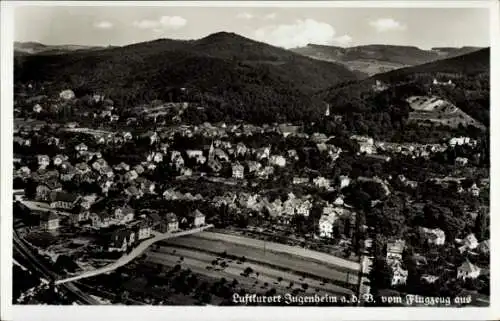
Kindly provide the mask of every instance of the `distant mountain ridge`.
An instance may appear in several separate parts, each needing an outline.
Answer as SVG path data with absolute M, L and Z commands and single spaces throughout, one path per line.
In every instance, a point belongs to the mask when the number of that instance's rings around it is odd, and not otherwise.
M 96 46 L 74 45 L 47 45 L 37 42 L 14 42 L 14 52 L 19 55 L 26 54 L 30 55 L 33 54 L 62 54 L 75 51 L 84 50 L 96 50 L 108 48 L 112 48 L 112 46 L 105 47 L 103 46 Z
M 470 47 L 472 46 L 458 48 L 448 47 L 437 47 L 430 50 L 424 50 L 414 46 L 378 45 L 367 45 L 344 48 L 342 47 L 310 44 L 305 47 L 291 49 L 291 51 L 316 59 L 334 62 L 341 63 L 351 69 L 371 75 L 405 67 L 417 65 L 437 60 L 449 58 L 456 56 L 462 55 L 482 49 L 481 47 Z

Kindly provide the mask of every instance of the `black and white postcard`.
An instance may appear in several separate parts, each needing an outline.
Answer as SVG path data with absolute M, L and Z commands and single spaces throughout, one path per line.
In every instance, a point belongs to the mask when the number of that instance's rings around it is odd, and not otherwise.
M 490 248 L 493 237 L 494 192 L 490 192 L 493 145 L 490 112 L 496 94 L 492 88 L 495 43 L 498 39 L 498 4 L 492 1 L 390 2 L 367 1 L 339 2 L 36 2 L 2 1 L 2 303 L 12 307 L 1 320 L 42 320 L 43 310 L 51 310 L 52 319 L 147 318 L 149 312 L 189 319 L 337 319 L 428 319 L 471 318 L 494 319 L 493 263 Z

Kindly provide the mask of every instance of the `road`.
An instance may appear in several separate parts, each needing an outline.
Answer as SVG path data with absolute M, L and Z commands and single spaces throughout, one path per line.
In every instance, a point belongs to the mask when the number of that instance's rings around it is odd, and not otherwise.
M 214 227 L 212 225 L 205 226 L 189 230 L 172 233 L 154 233 L 156 234 L 153 238 L 145 240 L 136 247 L 128 254 L 121 257 L 116 261 L 112 263 L 101 268 L 85 272 L 79 275 L 55 281 L 55 284 L 63 284 L 74 281 L 99 275 L 104 273 L 108 273 L 130 262 L 138 256 L 142 254 L 148 247 L 157 242 L 163 240 L 167 239 L 191 234 L 200 232 L 206 229 Z
M 50 270 L 46 267 L 32 254 L 30 250 L 17 235 L 14 231 L 13 236 L 14 251 L 20 254 L 39 275 L 43 278 L 54 281 L 53 280 L 57 279 L 58 275 Z M 77 303 L 80 303 L 94 305 L 99 305 L 100 302 L 92 298 L 78 289 L 73 283 L 62 284 L 61 288 L 72 294 L 77 298 Z

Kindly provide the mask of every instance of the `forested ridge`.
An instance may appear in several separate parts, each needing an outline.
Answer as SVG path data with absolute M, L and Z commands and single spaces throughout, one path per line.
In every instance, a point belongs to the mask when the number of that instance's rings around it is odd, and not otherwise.
M 446 99 L 474 118 L 488 126 L 489 122 L 489 48 L 456 57 L 376 75 L 366 79 L 341 65 L 307 58 L 289 51 L 258 42 L 230 33 L 220 32 L 198 40 L 187 41 L 163 39 L 121 47 L 90 51 L 80 51 L 58 55 L 23 55 L 15 57 L 15 83 L 34 82 L 44 86 L 49 95 L 53 95 L 66 88 L 72 88 L 78 96 L 95 93 L 102 93 L 114 100 L 119 109 L 127 109 L 156 100 L 171 101 L 188 101 L 202 105 L 205 110 L 198 112 L 195 122 L 202 121 L 240 120 L 256 123 L 283 122 L 316 122 L 328 132 L 345 131 L 371 135 L 382 138 L 390 138 L 405 130 L 410 109 L 405 99 L 411 95 L 436 95 Z M 324 124 L 325 103 L 329 103 L 331 114 L 343 116 L 342 124 Z M 434 78 L 453 81 L 454 87 L 431 86 Z M 386 90 L 379 91 L 372 89 L 376 79 L 388 85 Z M 187 88 L 180 92 L 178 88 Z

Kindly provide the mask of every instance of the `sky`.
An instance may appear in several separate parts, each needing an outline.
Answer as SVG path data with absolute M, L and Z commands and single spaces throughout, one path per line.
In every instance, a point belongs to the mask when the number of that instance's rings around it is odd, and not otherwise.
M 309 43 L 342 46 L 352 46 L 373 44 L 409 45 L 427 49 L 435 47 L 489 46 L 489 10 L 484 8 L 332 8 L 240 7 L 234 8 L 218 7 L 105 7 L 23 6 L 15 8 L 14 37 L 16 41 L 35 41 L 50 45 L 70 44 L 87 45 L 123 45 L 161 38 L 182 39 L 198 39 L 219 31 L 233 32 L 249 38 L 285 48 L 303 47 Z

